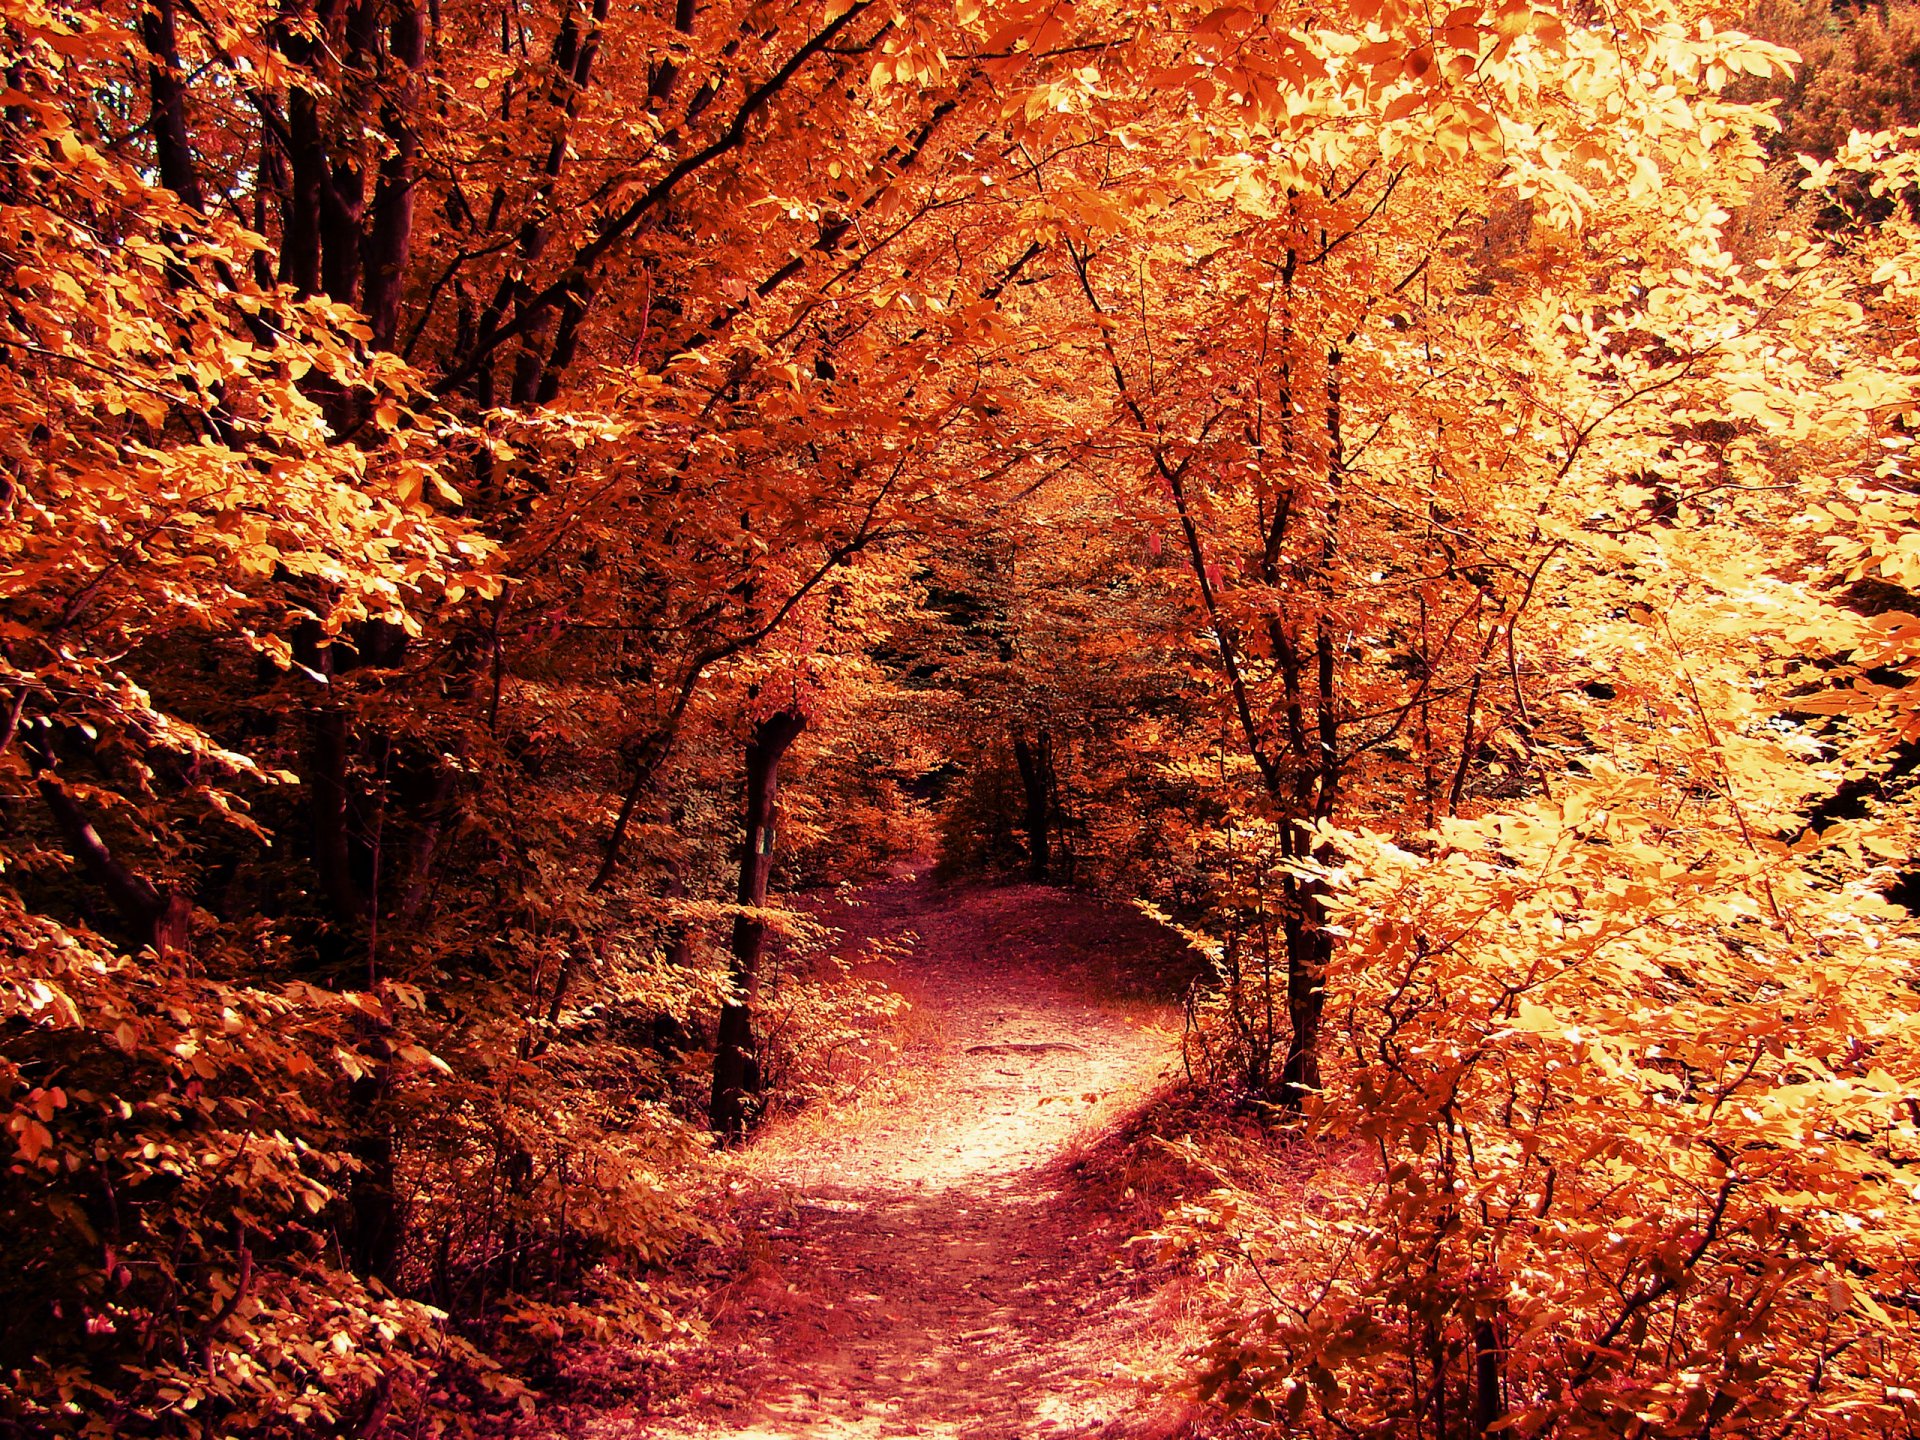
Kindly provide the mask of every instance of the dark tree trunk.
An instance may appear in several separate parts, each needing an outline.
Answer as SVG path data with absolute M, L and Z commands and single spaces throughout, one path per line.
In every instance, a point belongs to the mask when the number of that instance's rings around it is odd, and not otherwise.
M 1035 883 L 1045 882 L 1050 869 L 1053 820 L 1053 767 L 1050 735 L 1043 728 L 1031 742 L 1021 734 L 1014 737 L 1014 752 L 1025 795 L 1025 828 L 1028 838 L 1028 878 Z
M 1482 1319 L 1475 1322 L 1473 1330 L 1474 1376 L 1473 1410 L 1474 1434 L 1484 1436 L 1492 1432 L 1505 1413 L 1502 1380 L 1502 1359 L 1495 1325 L 1490 1320 Z
M 321 284 L 321 221 L 322 193 L 327 183 L 325 147 L 321 133 L 317 101 L 309 90 L 295 85 L 288 98 L 288 193 L 282 219 L 279 279 L 304 297 L 319 292 Z M 305 40 L 290 39 L 281 47 L 295 66 L 303 65 L 310 47 Z
M 594 293 L 593 282 L 583 277 L 577 289 L 571 291 L 562 305 L 553 346 L 547 362 L 540 374 L 533 398 L 535 402 L 544 405 L 552 403 L 558 396 L 567 370 L 577 355 L 582 325 Z
M 346 164 L 335 164 L 321 189 L 322 285 L 328 297 L 341 304 L 358 306 L 361 302 L 363 249 L 362 223 L 365 206 L 365 178 L 357 168 Z
M 391 59 L 403 69 L 382 108 L 382 126 L 392 146 L 380 165 L 373 205 L 373 220 L 368 238 L 365 272 L 365 303 L 375 348 L 392 350 L 398 323 L 402 284 L 409 255 L 413 221 L 415 170 L 418 142 L 412 114 L 419 88 L 417 74 L 426 60 L 427 26 L 419 5 L 401 2 L 394 10 L 389 37 Z
M 363 917 L 364 903 L 353 869 L 350 823 L 349 753 L 349 722 L 343 710 L 330 705 L 316 708 L 309 721 L 308 783 L 315 868 L 336 922 L 351 926 Z
M 142 38 L 149 55 L 148 65 L 154 137 L 161 182 L 193 210 L 204 211 L 204 203 L 194 164 L 185 111 L 185 92 L 177 50 L 176 10 L 174 0 L 154 0 L 142 17 Z
M 412 927 L 425 912 L 431 889 L 435 861 L 447 829 L 456 812 L 458 772 L 453 758 L 436 761 L 430 790 L 418 813 L 417 823 L 406 853 L 394 916 L 402 927 Z M 455 746 L 455 758 L 463 759 L 467 748 L 462 744 Z
M 347 1241 L 350 1267 L 359 1275 L 393 1283 L 404 1236 L 404 1217 L 395 1180 L 395 1151 L 393 1125 L 388 1103 L 389 1078 L 385 1061 L 375 1073 L 355 1079 L 348 1092 L 348 1111 L 351 1128 L 350 1151 L 359 1165 L 351 1181 L 348 1200 L 350 1213 Z
M 722 1008 L 716 1045 L 710 1113 L 712 1129 L 727 1140 L 744 1135 L 751 1107 L 762 1086 L 753 1028 L 759 988 L 759 968 L 765 941 L 765 923 L 744 914 L 737 917 L 733 928 L 730 973 L 734 997 Z M 804 728 L 807 717 L 796 708 L 779 711 L 757 723 L 747 749 L 745 840 L 737 898 L 741 907 L 763 908 L 775 848 L 779 765 L 785 753 Z
M 1325 978 L 1333 940 L 1324 928 L 1325 918 L 1317 882 L 1290 880 L 1291 911 L 1283 920 L 1287 959 L 1287 994 L 1290 1040 L 1281 1080 L 1281 1100 L 1296 1110 L 1309 1094 L 1319 1089 L 1318 1045 L 1325 994 Z

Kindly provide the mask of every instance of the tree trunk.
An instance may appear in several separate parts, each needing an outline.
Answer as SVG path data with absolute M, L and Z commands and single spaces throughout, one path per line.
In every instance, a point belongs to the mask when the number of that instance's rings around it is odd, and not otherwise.
M 1502 1379 L 1502 1360 L 1497 1332 L 1491 1320 L 1479 1319 L 1473 1326 L 1474 1380 L 1473 1408 L 1474 1432 L 1477 1436 L 1487 1436 L 1505 1414 Z
M 1288 881 L 1292 910 L 1285 923 L 1288 959 L 1288 1004 L 1291 1033 L 1288 1056 L 1282 1076 L 1282 1101 L 1296 1110 L 1320 1085 L 1318 1055 L 1326 976 L 1334 941 L 1326 928 L 1325 885 L 1317 879 Z M 1324 611 L 1316 617 L 1314 640 L 1315 731 L 1310 751 L 1303 725 L 1290 718 L 1290 730 L 1303 776 L 1296 794 L 1296 815 L 1325 821 L 1333 816 L 1340 782 L 1338 671 L 1333 619 Z M 1342 431 L 1341 349 L 1329 347 L 1325 382 L 1328 492 L 1319 567 L 1324 574 L 1337 553 L 1346 464 Z M 1298 659 L 1289 675 L 1290 701 L 1297 706 Z M 1316 848 L 1312 857 L 1325 862 L 1332 856 Z
M 382 107 L 382 126 L 392 145 L 380 164 L 365 264 L 365 304 L 376 349 L 392 350 L 397 329 L 402 286 L 410 251 L 418 138 L 412 118 L 419 88 L 417 76 L 426 59 L 427 29 L 425 18 L 417 4 L 396 5 L 391 21 L 389 41 L 391 58 L 403 71 Z
M 185 87 L 178 58 L 176 16 L 174 0 L 157 0 L 142 15 L 142 39 L 149 53 L 148 67 L 152 112 L 151 124 L 162 185 L 174 191 L 185 204 L 197 211 L 204 211 L 204 203 L 194 164 L 185 111 Z
M 309 717 L 309 742 L 307 770 L 314 864 L 335 921 L 343 926 L 352 927 L 364 917 L 365 904 L 353 869 L 349 767 L 350 749 L 349 723 L 344 711 L 332 705 L 317 706 Z
M 287 114 L 289 187 L 283 211 L 278 278 L 304 297 L 317 293 L 321 285 L 321 227 L 322 191 L 326 183 L 326 159 L 317 100 L 308 89 L 295 85 L 289 92 Z M 290 33 L 282 44 L 282 51 L 296 68 L 305 65 L 311 49 L 309 42 Z M 263 137 L 263 152 L 275 142 Z
M 355 1274 L 393 1284 L 405 1234 L 405 1215 L 396 1184 L 393 1118 L 389 1102 L 390 1079 L 389 1064 L 383 1060 L 374 1074 L 361 1076 L 348 1087 L 347 1110 L 350 1132 L 349 1149 L 359 1166 L 350 1180 L 348 1200 L 349 1220 L 346 1242 L 349 1263 Z
M 1032 742 L 1017 734 L 1014 740 L 1014 752 L 1025 794 L 1025 827 L 1028 837 L 1028 878 L 1035 883 L 1044 883 L 1050 870 L 1052 816 L 1052 758 L 1050 737 L 1043 728 Z
M 765 923 L 743 913 L 734 922 L 730 971 L 734 997 L 722 1008 L 716 1045 L 710 1112 L 711 1128 L 726 1140 L 736 1139 L 745 1133 L 751 1107 L 761 1088 L 760 1069 L 753 1030 L 759 985 L 759 967 L 765 941 Z M 737 899 L 741 907 L 763 908 L 775 847 L 779 764 L 788 748 L 803 730 L 807 717 L 795 707 L 776 712 L 757 724 L 746 750 L 747 774 L 744 848 Z
M 1281 1076 L 1281 1101 L 1291 1109 L 1298 1109 L 1309 1095 L 1319 1089 L 1318 1044 L 1325 997 L 1325 977 L 1333 940 L 1324 928 L 1325 919 L 1318 882 L 1289 880 L 1291 907 L 1283 922 L 1287 961 L 1287 997 L 1290 1034 L 1288 1052 Z

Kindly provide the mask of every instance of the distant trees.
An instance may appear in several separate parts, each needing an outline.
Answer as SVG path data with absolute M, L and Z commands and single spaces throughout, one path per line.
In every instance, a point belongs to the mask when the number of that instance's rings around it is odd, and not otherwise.
M 1800 60 L 1791 74 L 1742 84 L 1756 96 L 1780 100 L 1772 114 L 1780 128 L 1766 139 L 1768 148 L 1785 162 L 1802 153 L 1829 160 L 1844 147 L 1852 132 L 1876 133 L 1920 123 L 1920 8 L 1910 4 L 1864 5 L 1799 4 L 1791 0 L 1762 0 L 1744 20 L 1751 32 L 1795 50 Z

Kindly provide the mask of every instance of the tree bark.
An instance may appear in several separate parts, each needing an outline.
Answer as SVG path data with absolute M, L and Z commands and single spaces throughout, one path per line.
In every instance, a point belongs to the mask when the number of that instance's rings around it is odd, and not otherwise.
M 730 973 L 734 996 L 721 1010 L 714 1065 L 710 1113 L 712 1129 L 727 1141 L 743 1135 L 762 1084 L 753 1026 L 759 997 L 759 968 L 765 941 L 765 923 L 744 913 L 734 920 Z M 745 840 L 737 898 L 741 907 L 763 908 L 775 849 L 779 766 L 784 754 L 805 727 L 806 715 L 795 707 L 772 713 L 756 725 L 746 751 L 747 769 Z
M 321 125 L 318 99 L 313 88 L 295 83 L 288 90 L 284 136 L 276 138 L 271 123 L 262 139 L 263 154 L 275 143 L 284 144 L 288 183 L 283 205 L 278 278 L 302 296 L 317 294 L 321 286 L 321 231 L 322 193 L 328 182 L 326 147 Z M 315 14 L 298 0 L 286 0 L 274 27 L 277 47 L 295 71 L 308 69 L 316 52 L 315 36 L 330 23 L 330 16 Z
M 204 203 L 194 163 L 185 112 L 185 91 L 178 55 L 175 0 L 154 0 L 142 17 L 142 40 L 149 54 L 148 66 L 152 113 L 152 124 L 161 182 L 193 210 L 204 211 Z
M 405 1213 L 395 1181 L 395 1149 L 393 1121 L 388 1102 L 390 1079 L 388 1062 L 382 1061 L 375 1073 L 357 1078 L 348 1089 L 347 1106 L 350 1128 L 349 1148 L 358 1165 L 349 1187 L 348 1261 L 355 1274 L 393 1284 L 405 1234 Z
M 1053 772 L 1050 736 L 1043 728 L 1031 742 L 1023 735 L 1015 735 L 1014 752 L 1025 795 L 1025 827 L 1028 837 L 1028 879 L 1035 883 L 1045 883 L 1051 864 L 1051 835 L 1053 820 L 1052 788 Z
M 1472 1331 L 1474 1363 L 1473 1404 L 1474 1432 L 1477 1436 L 1485 1436 L 1492 1432 L 1505 1413 L 1502 1378 L 1502 1357 L 1496 1328 L 1490 1320 L 1480 1319 L 1475 1322 Z
M 1296 903 L 1285 927 L 1288 949 L 1288 993 L 1291 1040 L 1282 1079 L 1282 1100 L 1297 1109 L 1320 1084 L 1318 1054 L 1327 969 L 1334 942 L 1325 927 L 1324 886 L 1319 880 L 1289 881 Z M 1301 819 L 1328 820 L 1334 812 L 1340 779 L 1338 670 L 1333 618 L 1324 611 L 1316 617 L 1314 645 L 1315 729 L 1313 750 L 1296 756 L 1305 774 L 1313 775 L 1309 810 L 1304 785 L 1298 808 Z M 1327 351 L 1325 379 L 1328 495 L 1320 560 L 1323 573 L 1337 554 L 1345 474 L 1342 426 L 1342 351 L 1336 345 Z M 1323 861 L 1332 857 L 1316 850 L 1313 857 Z
M 363 919 L 365 904 L 353 870 L 352 855 L 349 766 L 350 746 L 348 717 L 339 707 L 330 704 L 316 706 L 309 719 L 308 783 L 314 864 L 336 921 L 350 927 Z
M 1318 1042 L 1325 995 L 1325 976 L 1332 949 L 1332 938 L 1325 929 L 1325 915 L 1319 882 L 1288 879 L 1292 905 L 1283 922 L 1287 959 L 1287 994 L 1290 1041 L 1281 1077 L 1281 1102 L 1297 1110 L 1308 1094 L 1319 1090 Z
M 458 772 L 452 760 L 444 758 L 436 762 L 430 793 L 420 809 L 407 854 L 401 882 L 397 889 L 400 900 L 393 913 L 401 927 L 412 927 L 425 912 L 433 878 L 434 863 L 446 831 L 455 814 Z M 464 758 L 466 746 L 456 746 L 456 756 Z
M 415 173 L 418 139 L 412 116 L 419 89 L 417 75 L 426 60 L 427 28 L 424 15 L 417 4 L 401 3 L 395 6 L 389 32 L 390 57 L 402 69 L 382 107 L 382 127 L 393 146 L 379 166 L 365 268 L 365 303 L 375 348 L 391 351 L 398 324 L 400 300 L 413 227 Z

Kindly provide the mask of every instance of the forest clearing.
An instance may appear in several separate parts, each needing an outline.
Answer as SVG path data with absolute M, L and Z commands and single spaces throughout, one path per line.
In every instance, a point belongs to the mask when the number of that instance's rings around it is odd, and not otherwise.
M 1877 1440 L 1920 1433 L 1920 279 L 1920 7 L 1904 0 L 0 0 L 0 1436 L 146 1440 L 1210 1439 Z

